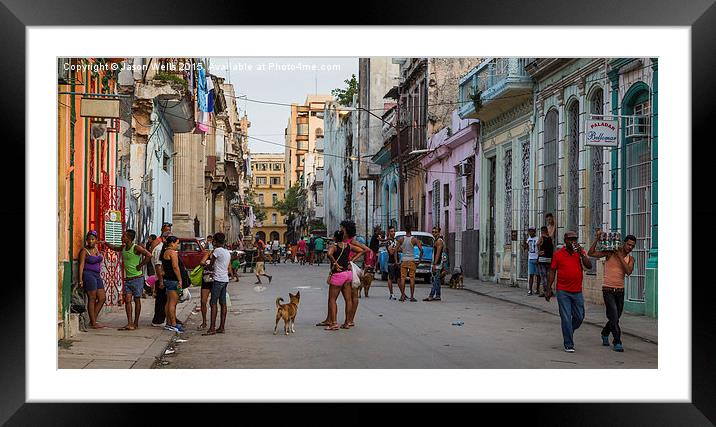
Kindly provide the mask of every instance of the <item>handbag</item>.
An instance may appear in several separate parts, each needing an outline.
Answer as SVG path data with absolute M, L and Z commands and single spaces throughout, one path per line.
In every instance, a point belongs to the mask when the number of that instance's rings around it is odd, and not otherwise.
M 204 268 L 201 264 L 193 269 L 189 275 L 190 282 L 192 286 L 201 286 L 202 282 L 202 279 L 204 271 Z
M 86 312 L 85 294 L 84 290 L 82 290 L 77 286 L 75 286 L 72 291 L 70 309 L 71 313 L 82 313 Z
M 355 263 L 351 262 L 352 274 L 352 288 L 356 289 L 360 288 L 362 284 L 363 270 L 358 267 Z

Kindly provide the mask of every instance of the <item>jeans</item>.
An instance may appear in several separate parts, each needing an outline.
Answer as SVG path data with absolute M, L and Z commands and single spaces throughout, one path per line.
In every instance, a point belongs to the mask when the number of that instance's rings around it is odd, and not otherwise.
M 604 336 L 608 337 L 610 333 L 613 335 L 613 344 L 621 344 L 621 330 L 619 324 L 619 319 L 622 313 L 624 305 L 624 289 L 616 290 L 616 291 L 609 288 L 603 288 L 603 296 L 606 308 L 606 313 L 608 320 L 601 333 Z
M 583 321 L 585 313 L 583 296 L 582 292 L 569 292 L 559 290 L 557 294 L 563 339 L 565 348 L 574 348 L 573 333 L 579 328 Z
M 166 288 L 159 288 L 159 284 L 158 281 L 155 285 L 156 292 L 154 314 L 153 318 L 152 323 L 156 324 L 160 324 L 165 322 L 166 318 L 165 309 L 165 305 L 167 301 Z
M 216 305 L 218 301 L 222 306 L 226 306 L 226 300 L 227 288 L 228 282 L 214 281 L 211 291 L 210 304 L 212 306 Z
M 438 267 L 435 271 L 432 271 L 432 286 L 429 297 L 441 297 L 441 280 L 442 282 L 441 273 L 441 268 Z

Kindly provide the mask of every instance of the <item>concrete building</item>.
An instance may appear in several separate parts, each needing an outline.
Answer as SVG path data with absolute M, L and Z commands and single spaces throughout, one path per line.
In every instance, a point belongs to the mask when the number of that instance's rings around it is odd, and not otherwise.
M 287 188 L 285 182 L 285 155 L 278 153 L 252 153 L 252 165 L 253 189 L 256 195 L 256 203 L 266 211 L 266 220 L 255 223 L 252 233 L 254 237 L 259 237 L 266 242 L 277 240 L 283 244 L 287 242 L 287 226 L 284 216 L 273 206 L 277 201 L 284 199 Z
M 134 86 L 132 110 L 132 136 L 130 148 L 130 193 L 137 201 L 138 210 L 133 221 L 136 225 L 138 241 L 145 241 L 150 234 L 159 234 L 162 222 L 172 222 L 173 217 L 174 187 L 174 165 L 175 159 L 174 134 L 191 132 L 194 128 L 194 99 L 190 84 L 191 78 L 185 71 L 166 71 L 169 64 L 176 63 L 181 58 L 133 58 L 134 66 L 149 65 L 144 72 L 138 67 L 134 72 Z M 165 69 L 150 66 L 154 63 Z
M 359 58 L 359 91 L 357 100 L 354 136 L 357 143 L 353 144 L 353 156 L 357 159 L 352 181 L 354 200 L 352 215 L 357 224 L 358 234 L 370 236 L 375 225 L 381 224 L 381 192 L 376 190 L 381 173 L 381 165 L 373 162 L 372 158 L 383 146 L 383 122 L 380 116 L 384 113 L 386 106 L 385 93 L 398 82 L 399 66 L 393 62 L 391 57 Z
M 524 67 L 532 60 L 525 58 L 488 58 L 470 71 L 460 79 L 460 118 L 480 119 L 480 142 L 482 152 L 478 187 L 479 207 L 479 275 L 482 280 L 516 283 L 518 274 L 526 273 L 526 256 L 518 247 L 529 226 L 535 224 L 537 212 L 533 195 L 535 186 L 532 139 L 534 119 L 533 80 Z
M 78 258 L 84 245 L 86 232 L 96 230 L 100 238 L 113 241 L 116 233 L 106 226 L 105 217 L 110 211 L 120 212 L 118 220 L 120 233 L 126 226 L 126 216 L 124 210 L 124 189 L 117 186 L 118 160 L 120 153 L 120 119 L 126 121 L 131 116 L 130 101 L 128 97 L 111 96 L 98 97 L 90 94 L 120 95 L 116 77 L 103 68 L 95 74 L 90 68 L 82 70 L 65 70 L 65 64 L 95 66 L 108 66 L 113 61 L 97 58 L 70 59 L 58 58 L 57 104 L 58 112 L 58 198 L 57 229 L 58 233 L 57 260 L 58 281 L 57 286 L 57 330 L 59 339 L 68 338 L 76 334 L 79 329 L 78 314 L 70 314 L 71 289 L 79 283 Z M 116 305 L 121 289 L 121 265 L 118 258 L 104 248 L 100 248 L 106 259 L 101 273 L 106 285 L 108 303 Z M 102 99 L 120 99 L 119 117 L 99 122 L 97 117 L 82 116 L 82 103 L 85 98 Z
M 447 245 L 450 265 L 454 268 L 462 267 L 464 274 L 468 277 L 478 278 L 479 207 L 478 188 L 475 184 L 476 178 L 480 176 L 480 167 L 479 125 L 477 120 L 460 119 L 455 109 L 452 116 L 452 123 L 431 137 L 430 145 L 434 150 L 421 159 L 421 166 L 426 172 L 425 192 L 427 196 L 425 209 L 427 213 L 426 218 L 425 231 L 430 230 L 435 226 L 440 227 Z
M 325 150 L 324 154 L 325 176 L 323 185 L 324 189 L 324 205 L 325 209 L 324 222 L 329 235 L 338 229 L 341 221 L 347 218 L 352 218 L 352 213 L 354 201 L 352 180 L 353 180 L 355 162 L 350 159 L 353 151 L 354 133 L 354 116 L 353 108 L 342 106 L 334 101 L 326 103 L 324 115 L 325 135 Z

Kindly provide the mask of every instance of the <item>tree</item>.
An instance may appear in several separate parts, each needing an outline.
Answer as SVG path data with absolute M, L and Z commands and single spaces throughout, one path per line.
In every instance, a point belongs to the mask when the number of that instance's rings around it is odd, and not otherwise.
M 354 95 L 358 93 L 358 82 L 354 73 L 351 78 L 344 81 L 347 87 L 346 89 L 335 89 L 331 91 L 331 95 L 337 98 L 339 104 L 345 106 L 349 106 L 352 104 Z
M 306 195 L 304 190 L 300 186 L 298 182 L 297 182 L 285 192 L 285 196 L 283 200 L 277 200 L 274 206 L 283 216 L 294 217 L 302 213 L 306 203 Z

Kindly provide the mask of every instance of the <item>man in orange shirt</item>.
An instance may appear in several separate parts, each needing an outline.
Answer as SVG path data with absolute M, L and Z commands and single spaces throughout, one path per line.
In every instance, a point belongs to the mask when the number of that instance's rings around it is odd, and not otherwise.
M 630 254 L 636 244 L 636 237 L 632 235 L 627 235 L 624 240 L 624 245 L 616 251 L 596 251 L 596 245 L 603 233 L 602 231 L 598 230 L 588 253 L 589 257 L 598 258 L 605 257 L 604 270 L 603 296 L 605 304 L 608 321 L 601 333 L 603 346 L 609 346 L 609 333 L 613 335 L 613 351 L 624 352 L 621 340 L 621 330 L 619 324 L 619 319 L 622 313 L 624 304 L 624 283 L 625 275 L 631 275 L 634 268 L 634 259 Z
M 545 297 L 550 300 L 552 284 L 557 274 L 557 296 L 565 351 L 571 353 L 575 352 L 573 337 L 574 331 L 580 327 L 584 317 L 584 300 L 582 292 L 583 268 L 590 269 L 592 265 L 584 250 L 577 242 L 577 232 L 569 231 L 564 234 L 565 246 L 554 253 L 548 280 L 548 286 L 545 290 Z

